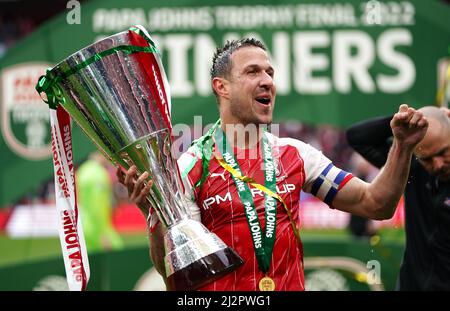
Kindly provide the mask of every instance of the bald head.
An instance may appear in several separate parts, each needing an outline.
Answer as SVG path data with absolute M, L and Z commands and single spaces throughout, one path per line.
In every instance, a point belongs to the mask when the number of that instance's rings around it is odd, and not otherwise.
M 423 113 L 424 116 L 430 121 L 430 120 L 434 120 L 440 125 L 446 127 L 450 127 L 450 119 L 447 115 L 444 110 L 434 106 L 426 106 L 419 109 L 418 110 Z
M 450 179 L 450 119 L 444 110 L 433 106 L 426 106 L 419 109 L 428 120 L 429 124 L 426 134 L 422 141 L 415 148 L 414 152 L 417 157 L 426 170 L 431 174 L 437 176 L 439 179 L 446 180 Z

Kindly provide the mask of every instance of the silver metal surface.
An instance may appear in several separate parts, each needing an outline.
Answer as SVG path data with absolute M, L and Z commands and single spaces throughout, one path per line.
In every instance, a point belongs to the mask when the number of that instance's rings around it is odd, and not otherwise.
M 138 175 L 145 171 L 149 172 L 154 183 L 148 199 L 158 212 L 161 219 L 166 226 L 170 226 L 187 215 L 185 207 L 181 199 L 181 182 L 176 163 L 170 154 L 171 140 L 168 124 L 164 122 L 163 112 L 156 102 L 159 98 L 156 86 L 149 84 L 148 73 L 136 55 L 119 51 L 94 62 L 61 81 L 60 88 L 66 101 L 63 106 L 91 139 L 113 163 L 121 165 L 127 169 L 132 165 L 137 165 Z M 118 46 L 133 45 L 127 32 L 123 32 L 102 40 L 77 52 L 59 64 L 53 69 L 56 75 L 61 75 L 97 54 Z M 156 61 L 150 73 L 160 71 L 163 78 L 160 82 L 168 91 L 169 89 L 163 68 Z M 170 94 L 166 97 L 169 101 Z
M 190 265 L 193 262 L 205 257 L 210 254 L 226 249 L 227 245 L 214 234 L 197 221 L 189 219 L 185 219 L 170 228 L 164 238 L 165 248 L 173 251 L 166 253 L 166 275 L 169 276 L 175 272 Z
M 166 268 L 169 275 L 207 256 L 228 247 L 216 235 L 211 233 L 200 223 L 189 218 L 183 198 L 183 188 L 176 161 L 171 154 L 171 135 L 161 100 L 162 85 L 165 90 L 168 110 L 170 111 L 170 93 L 165 73 L 158 55 L 153 53 L 149 62 L 149 56 L 142 53 L 128 53 L 118 51 L 107 56 L 99 57 L 93 62 L 81 69 L 74 70 L 93 56 L 116 47 L 135 45 L 128 30 L 99 41 L 75 53 L 57 65 L 52 71 L 54 75 L 64 77 L 57 84 L 65 100 L 62 103 L 63 107 L 110 161 L 127 169 L 133 165 L 137 167 L 138 175 L 148 170 L 153 184 L 147 199 L 157 212 L 159 217 L 168 230 L 165 237 L 166 257 Z M 242 260 L 236 255 L 232 255 L 231 264 L 226 263 L 221 269 L 226 273 L 241 264 Z M 204 280 L 200 280 L 192 286 L 200 286 Z M 142 62 L 142 57 L 147 57 L 147 62 Z

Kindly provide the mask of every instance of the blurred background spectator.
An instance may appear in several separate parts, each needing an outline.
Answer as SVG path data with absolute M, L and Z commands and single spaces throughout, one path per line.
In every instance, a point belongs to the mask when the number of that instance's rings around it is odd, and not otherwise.
M 88 252 L 93 251 L 115 249 L 119 249 L 123 247 L 123 241 L 113 226 L 112 220 L 113 198 L 113 187 L 110 173 L 107 169 L 113 166 L 98 152 L 94 152 L 89 157 L 76 171 L 77 193 L 78 201 L 81 212 L 84 234 Z

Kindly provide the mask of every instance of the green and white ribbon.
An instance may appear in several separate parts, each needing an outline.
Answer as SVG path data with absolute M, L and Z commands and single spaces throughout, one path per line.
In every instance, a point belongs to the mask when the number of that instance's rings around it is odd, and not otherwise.
M 247 182 L 252 182 L 253 180 L 249 178 L 242 178 L 242 171 L 228 142 L 222 130 L 219 127 L 215 132 L 214 138 L 216 143 L 217 148 L 221 156 L 219 163 L 227 169 L 231 174 L 237 188 L 238 194 L 243 204 L 253 243 L 255 252 L 259 267 L 262 272 L 267 273 L 270 267 L 270 263 L 276 234 L 276 219 L 277 205 L 274 197 L 266 193 L 265 198 L 265 229 L 263 234 L 263 232 L 255 206 L 252 195 Z M 269 190 L 273 193 L 276 193 L 276 174 L 271 147 L 265 134 L 262 139 L 262 156 L 264 163 L 264 170 L 265 188 Z

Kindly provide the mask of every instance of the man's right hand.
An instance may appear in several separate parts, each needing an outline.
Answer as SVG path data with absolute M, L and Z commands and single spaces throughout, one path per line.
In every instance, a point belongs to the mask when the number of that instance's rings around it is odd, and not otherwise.
M 426 133 L 428 127 L 428 123 L 427 119 L 423 115 L 423 113 L 405 104 L 399 106 L 399 110 L 393 117 L 390 123 L 392 130 L 394 138 L 394 143 L 397 142 L 401 148 L 406 148 L 412 152 L 415 146 L 422 140 Z
M 124 173 L 120 167 L 117 169 L 116 174 L 120 183 L 122 183 L 127 189 L 129 198 L 132 202 L 136 204 L 142 209 L 142 206 L 146 206 L 146 197 L 149 193 L 151 187 L 153 183 L 151 180 L 147 181 L 149 174 L 148 172 L 144 172 L 137 179 L 137 168 L 133 165 Z M 146 215 L 148 212 L 148 205 L 147 207 Z

